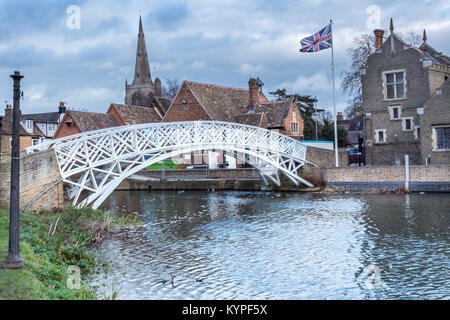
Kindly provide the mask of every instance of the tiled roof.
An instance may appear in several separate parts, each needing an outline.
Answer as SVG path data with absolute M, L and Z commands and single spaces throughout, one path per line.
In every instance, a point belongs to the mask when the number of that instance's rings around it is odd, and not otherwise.
M 119 126 L 119 124 L 112 114 L 97 113 L 69 110 L 67 112 L 73 120 L 81 132 L 85 132 L 95 130 L 102 129 Z
M 111 104 L 110 108 L 114 108 L 126 126 L 127 125 L 147 123 L 161 122 L 162 118 L 155 109 L 151 107 L 129 106 L 122 104 Z
M 172 101 L 172 100 L 168 98 L 158 97 L 154 97 L 154 102 L 160 105 L 160 106 L 164 112 L 164 114 L 166 113 L 169 108 Z
M 36 122 L 53 123 L 58 123 L 59 121 L 60 113 L 58 112 L 49 112 L 51 113 L 47 113 L 27 114 L 22 114 L 21 116 L 21 120 L 32 120 Z
M 12 116 L 5 115 L 2 120 L 2 126 L 1 130 L 3 135 L 12 135 Z M 29 134 L 21 124 L 19 124 L 20 131 L 20 135 L 23 136 L 44 136 L 44 134 L 39 129 L 36 125 L 37 124 L 33 123 L 33 132 Z
M 268 128 L 279 128 L 284 127 L 284 119 L 287 117 L 292 101 L 291 99 L 288 100 L 272 101 L 271 102 L 261 103 L 256 107 L 255 112 L 264 112 L 267 118 L 268 124 Z
M 247 114 L 242 114 L 234 116 L 233 121 L 234 122 L 240 123 L 253 126 L 259 126 L 265 128 L 266 128 L 267 124 L 267 119 L 264 113 L 249 113 Z
M 185 83 L 191 90 L 201 104 L 206 110 L 213 120 L 220 121 L 233 121 L 234 116 L 241 114 L 241 106 L 247 105 L 249 93 L 247 89 L 235 88 L 195 82 L 189 81 L 185 81 Z M 261 92 L 260 102 L 267 102 L 266 98 Z

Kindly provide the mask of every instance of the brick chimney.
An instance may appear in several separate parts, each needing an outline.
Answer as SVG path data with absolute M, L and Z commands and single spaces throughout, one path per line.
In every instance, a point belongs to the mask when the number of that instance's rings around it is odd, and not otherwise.
M 337 121 L 341 121 L 344 120 L 344 117 L 342 112 L 337 112 Z
M 254 110 L 255 106 L 258 104 L 259 98 L 258 82 L 257 79 L 251 78 L 250 78 L 248 82 L 249 88 L 249 94 L 248 103 L 246 107 L 244 107 L 243 112 L 246 113 L 250 110 Z
M 383 42 L 383 40 L 384 30 L 380 29 L 376 29 L 374 30 L 375 40 L 375 49 L 377 50 L 382 46 Z
M 66 107 L 64 102 L 60 102 L 59 105 L 59 111 L 57 111 L 61 114 L 65 114 L 66 112 Z
M 7 104 L 5 110 L 5 117 L 11 117 L 12 119 L 13 114 L 13 110 L 10 104 Z

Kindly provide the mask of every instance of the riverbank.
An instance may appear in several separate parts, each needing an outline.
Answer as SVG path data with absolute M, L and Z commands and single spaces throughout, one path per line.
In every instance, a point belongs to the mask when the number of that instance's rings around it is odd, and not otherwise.
M 20 244 L 21 254 L 25 266 L 23 270 L 10 270 L 0 269 L 0 299 L 60 299 L 64 300 L 83 299 L 97 299 L 96 288 L 88 288 L 83 280 L 93 274 L 101 267 L 96 260 L 95 253 L 90 249 L 101 242 L 106 233 L 113 229 L 125 225 L 136 223 L 136 217 L 118 216 L 110 212 L 94 210 L 88 208 L 80 209 L 70 208 L 61 212 L 55 213 L 46 212 L 36 213 L 21 213 L 21 240 Z M 0 209 L 0 263 L 4 262 L 8 252 L 9 220 L 9 211 Z M 67 282 L 71 265 L 79 268 L 81 275 L 80 287 L 76 289 L 68 289 Z

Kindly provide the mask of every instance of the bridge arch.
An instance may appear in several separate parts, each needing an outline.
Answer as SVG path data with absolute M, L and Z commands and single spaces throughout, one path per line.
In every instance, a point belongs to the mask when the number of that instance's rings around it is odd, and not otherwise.
M 88 132 L 54 140 L 27 148 L 28 153 L 39 152 L 50 148 L 54 149 L 63 181 L 72 186 L 71 196 L 73 204 L 81 207 L 89 205 L 97 209 L 124 179 L 152 164 L 174 156 L 199 150 L 221 150 L 235 152 L 242 155 L 246 154 L 254 158 L 252 165 L 258 169 L 262 177 L 268 177 L 279 186 L 280 180 L 277 172 L 283 173 L 296 184 L 302 183 L 308 186 L 312 186 L 309 182 L 298 176 L 297 170 L 306 163 L 306 146 L 287 136 L 261 128 L 235 123 L 212 121 L 191 121 L 187 122 L 153 123 L 118 127 Z M 87 197 L 80 201 L 82 193 Z

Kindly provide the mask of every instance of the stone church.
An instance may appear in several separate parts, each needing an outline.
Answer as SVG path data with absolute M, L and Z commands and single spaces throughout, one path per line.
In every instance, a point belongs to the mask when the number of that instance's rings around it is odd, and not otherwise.
M 139 28 L 137 46 L 135 70 L 134 78 L 132 83 L 129 85 L 126 79 L 125 84 L 126 94 L 124 104 L 131 106 L 141 106 L 150 107 L 154 97 L 161 97 L 162 93 L 161 80 L 157 77 L 154 82 L 152 80 L 149 63 L 141 17 L 139 18 Z

